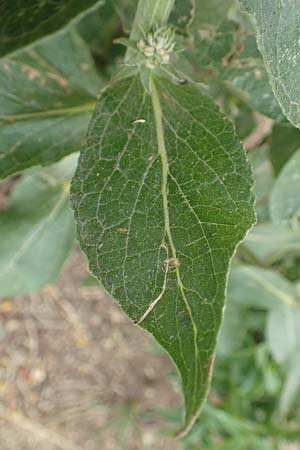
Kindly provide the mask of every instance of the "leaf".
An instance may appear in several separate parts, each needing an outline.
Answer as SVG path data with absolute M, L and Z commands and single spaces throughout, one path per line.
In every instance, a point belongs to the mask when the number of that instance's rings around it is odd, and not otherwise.
M 195 0 L 175 0 L 175 5 L 172 11 L 169 19 L 170 23 L 174 24 L 177 28 L 185 30 L 189 28 L 192 23 L 194 18 L 196 5 L 195 4 Z
M 270 201 L 270 206 L 271 218 L 276 225 L 283 226 L 287 226 L 295 230 L 300 230 L 300 149 L 295 153 L 294 153 L 279 175 L 274 185 Z
M 279 124 L 275 124 L 272 129 L 270 149 L 270 157 L 273 167 L 275 174 L 278 175 L 284 166 L 290 158 L 294 152 L 300 148 L 300 133 L 299 129 L 291 126 L 287 126 Z
M 299 230 L 293 230 L 277 226 L 276 225 L 269 223 L 258 225 L 252 229 L 246 237 L 245 244 L 257 257 L 265 262 L 265 264 L 270 265 L 284 257 L 285 255 L 300 254 L 300 234 Z
M 42 41 L 33 48 L 21 52 L 15 55 L 14 60 L 4 59 L 0 62 L 0 179 L 34 165 L 45 165 L 50 164 L 79 149 L 81 144 L 82 137 L 95 104 L 98 90 L 103 84 L 95 71 L 93 63 L 87 47 L 75 32 L 66 32 Z
M 279 417 L 282 421 L 288 414 L 296 399 L 299 395 L 300 389 L 300 370 L 299 349 L 297 354 L 295 354 L 295 357 L 291 364 L 289 368 L 280 397 L 279 402 Z
M 295 305 L 296 290 L 291 282 L 290 282 L 280 274 L 270 269 L 264 269 L 253 266 L 242 265 L 231 269 L 230 273 L 228 289 L 228 297 L 232 303 L 260 309 L 272 309 L 277 308 L 283 305 Z
M 263 57 L 269 77 L 272 88 L 286 116 L 296 127 L 300 127 L 300 92 L 299 85 L 300 79 L 299 75 L 300 67 L 300 50 L 299 39 L 300 17 L 299 13 L 300 5 L 299 0 L 283 1 L 277 0 L 240 0 L 243 7 L 253 15 L 254 21 L 256 26 L 258 47 Z
M 225 358 L 243 346 L 245 337 L 248 331 L 244 321 L 245 317 L 245 310 L 241 308 L 236 304 L 230 301 L 230 297 L 227 303 L 219 337 L 217 345 L 217 358 L 220 357 Z M 239 335 L 239 339 L 235 338 Z M 241 323 L 244 325 L 241 328 Z M 241 283 L 244 281 L 240 279 Z
M 269 157 L 269 146 L 262 146 L 250 152 L 249 159 L 252 165 L 254 173 L 255 185 L 256 209 L 257 216 L 260 221 L 265 221 L 269 219 L 269 199 L 274 182 L 274 177 L 271 163 Z
M 63 27 L 66 24 L 74 17 L 80 13 L 96 4 L 98 0 L 86 0 L 82 3 L 77 0 L 66 0 L 63 2 L 56 0 L 27 0 L 25 4 L 20 1 L 12 2 L 9 0 L 2 0 L 0 4 L 0 27 L 1 31 L 0 42 L 0 57 L 28 44 Z
M 121 20 L 123 30 L 128 34 L 130 33 L 132 24 L 134 20 L 134 16 L 137 8 L 138 0 L 112 0 L 113 5 Z
M 65 178 L 71 175 L 77 161 L 77 155 L 73 155 L 57 165 L 46 169 L 35 169 L 23 177 L 17 183 L 11 195 L 8 209 L 0 212 L 0 234 L 6 238 L 0 240 L 0 297 L 11 296 L 30 293 L 38 290 L 46 284 L 56 280 L 66 259 L 70 252 L 74 242 L 74 220 L 69 204 L 68 184 Z
M 230 9 L 233 4 L 234 6 L 234 0 L 209 0 L 211 1 L 203 0 L 196 0 L 195 17 L 193 24 L 193 28 L 198 29 L 202 26 L 206 26 L 208 25 L 213 26 L 217 26 L 226 19 Z
M 185 431 L 189 428 L 196 418 L 207 395 L 217 334 L 221 323 L 228 266 L 237 243 L 241 241 L 254 220 L 251 172 L 239 140 L 234 134 L 233 127 L 220 113 L 215 105 L 193 85 L 177 86 L 168 81 L 153 76 L 151 83 L 151 97 L 146 93 L 138 75 L 118 81 L 102 92 L 90 124 L 72 187 L 72 198 L 81 246 L 88 257 L 92 274 L 98 278 L 108 293 L 116 299 L 131 320 L 150 332 L 172 357 L 181 375 L 186 408 Z
M 286 364 L 291 362 L 295 355 L 298 357 L 300 349 L 300 309 L 299 305 L 296 307 L 283 307 L 272 310 L 269 314 L 267 318 L 266 333 L 268 345 L 275 360 L 280 364 Z
M 98 62 L 105 66 L 109 64 L 115 55 L 117 47 L 113 45 L 113 41 L 120 26 L 120 20 L 114 6 L 113 1 L 106 1 L 98 3 L 98 8 L 93 8 L 86 12 L 83 16 L 76 20 L 74 26 L 79 34 L 91 49 L 92 53 L 96 60 Z
M 191 56 L 195 63 L 201 68 L 205 68 L 214 72 L 217 80 L 223 80 L 235 89 L 237 94 L 253 109 L 279 122 L 285 120 L 282 110 L 270 86 L 263 61 L 258 51 L 254 34 L 250 31 L 243 29 L 238 23 L 231 21 L 224 21 L 216 29 L 208 30 L 200 30 L 196 36 L 195 49 Z

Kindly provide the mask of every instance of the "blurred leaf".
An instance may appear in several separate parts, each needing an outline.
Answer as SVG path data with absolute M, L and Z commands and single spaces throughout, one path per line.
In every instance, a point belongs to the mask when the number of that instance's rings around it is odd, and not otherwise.
M 239 348 L 243 346 L 243 340 L 247 332 L 247 328 L 244 321 L 245 315 L 245 311 L 237 305 L 230 301 L 230 296 L 225 309 L 224 318 L 221 328 L 220 334 L 218 339 L 217 348 L 217 357 L 225 357 Z M 244 325 L 241 328 L 241 323 Z
M 116 34 L 120 33 L 120 19 L 115 9 L 112 0 L 99 4 L 98 9 L 94 8 L 83 15 L 81 19 L 76 21 L 74 25 L 82 38 L 88 45 L 90 48 L 98 66 L 103 70 L 105 66 L 113 61 L 113 59 L 120 50 L 113 42 Z
M 134 19 L 135 13 L 137 8 L 138 0 L 111 0 L 115 9 L 121 20 L 122 21 L 123 29 L 129 35 Z
M 228 84 L 227 88 L 231 85 L 235 90 L 235 95 L 240 97 L 253 109 L 277 121 L 286 120 L 281 108 L 272 91 L 265 69 L 263 61 L 257 48 L 254 33 L 242 29 L 238 23 L 231 21 L 225 21 L 218 28 L 209 30 L 200 30 L 196 37 L 195 46 L 195 50 L 190 53 L 190 57 L 194 64 L 197 64 L 201 72 L 204 68 L 211 71 L 215 74 L 217 83 L 221 81 Z M 206 77 L 208 73 L 204 73 Z
M 254 118 L 253 110 L 246 103 L 242 102 L 236 102 L 236 106 L 237 112 L 229 111 L 228 112 L 235 124 L 237 133 L 241 139 L 245 139 L 254 129 L 257 125 L 257 124 Z
M 191 25 L 194 19 L 196 4 L 198 4 L 200 0 L 175 0 L 175 5 L 172 11 L 169 19 L 170 23 L 174 24 L 177 28 L 185 30 Z
M 271 264 L 279 260 L 286 255 L 300 254 L 300 232 L 277 226 L 270 223 L 263 224 L 260 224 L 254 227 L 248 234 L 244 243 L 256 256 L 267 264 Z
M 202 27 L 206 28 L 207 25 L 212 26 L 217 26 L 227 18 L 229 11 L 231 7 L 236 2 L 233 0 L 195 0 L 195 6 L 196 4 L 195 13 L 195 17 L 193 23 L 193 29 L 197 30 L 202 28 Z
M 299 73 L 300 67 L 300 51 L 299 40 L 300 18 L 299 12 L 300 6 L 299 0 L 294 0 L 286 2 L 270 0 L 240 0 L 244 8 L 253 15 L 254 21 L 256 26 L 258 47 L 263 57 L 273 90 L 288 119 L 296 126 L 300 128 L 300 117 L 299 113 L 300 105 Z
M 46 284 L 56 280 L 66 259 L 69 254 L 74 242 L 74 221 L 72 212 L 69 206 L 68 176 L 73 172 L 77 161 L 77 155 L 73 155 L 66 160 L 62 161 L 63 167 L 56 165 L 51 168 L 43 169 L 35 169 L 22 177 L 12 192 L 8 209 L 0 213 L 0 234 L 6 238 L 0 240 L 0 297 L 30 293 L 38 290 Z M 66 174 L 64 178 L 62 172 Z
M 286 226 L 295 230 L 300 230 L 300 148 L 296 153 L 295 152 L 282 170 L 275 182 L 272 192 L 270 203 L 270 211 L 273 222 L 277 225 L 284 227 Z
M 263 269 L 253 266 L 241 265 L 243 266 L 233 267 L 230 272 L 228 288 L 228 298 L 233 302 L 241 305 L 263 309 L 276 309 L 283 304 L 290 305 L 294 305 L 295 303 L 296 291 L 294 286 L 279 273 L 268 269 Z
M 63 2 L 59 0 L 27 0 L 25 3 L 20 0 L 16 1 L 2 0 L 0 4 L 0 27 L 1 31 L 0 42 L 0 55 L 2 56 L 9 53 L 61 28 L 77 15 L 96 4 L 98 0 L 86 0 L 83 2 L 76 0 L 67 0 Z M 101 4 L 105 1 L 101 0 Z
M 296 399 L 300 392 L 300 362 L 299 353 L 300 349 L 299 347 L 297 353 L 295 353 L 294 358 L 290 365 L 279 400 L 279 418 L 282 420 L 287 416 L 291 409 Z M 300 327 L 300 324 L 297 325 Z
M 278 124 L 275 124 L 272 131 L 271 137 L 270 154 L 270 158 L 276 175 L 278 175 L 281 170 L 290 158 L 294 152 L 300 148 L 300 129 L 290 126 Z
M 271 352 L 275 360 L 280 364 L 289 364 L 296 356 L 298 360 L 300 349 L 300 306 L 290 307 L 286 306 L 284 307 L 276 308 L 271 311 L 267 317 L 266 334 L 266 338 Z
M 268 149 L 267 145 L 262 147 L 260 147 L 249 153 L 249 159 L 252 164 L 254 173 L 255 183 L 256 205 L 256 210 L 258 217 L 259 221 L 265 221 L 269 219 L 269 199 L 274 182 L 274 179 L 272 167 L 269 157 Z
M 75 31 L 61 33 L 40 42 L 36 46 L 16 54 L 13 60 L 3 59 L 0 63 L 0 177 L 4 177 L 34 165 L 46 165 L 55 162 L 68 154 L 79 150 L 82 138 L 92 111 L 95 105 L 97 93 L 103 84 L 95 71 L 92 59 L 85 44 Z

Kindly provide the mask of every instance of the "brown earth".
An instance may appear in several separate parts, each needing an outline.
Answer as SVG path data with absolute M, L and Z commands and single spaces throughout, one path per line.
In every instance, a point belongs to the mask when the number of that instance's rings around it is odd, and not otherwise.
M 66 269 L 58 283 L 47 287 L 40 294 L 2 300 L 0 307 L 0 450 L 142 450 L 146 449 L 165 450 L 177 450 L 180 446 L 178 442 L 167 435 L 171 425 L 164 424 L 157 408 L 169 408 L 179 404 L 180 400 L 170 380 L 172 365 L 166 356 L 158 351 L 152 339 L 127 320 L 116 304 L 98 287 L 82 287 L 82 281 L 87 275 L 85 260 L 79 251 L 75 251 Z

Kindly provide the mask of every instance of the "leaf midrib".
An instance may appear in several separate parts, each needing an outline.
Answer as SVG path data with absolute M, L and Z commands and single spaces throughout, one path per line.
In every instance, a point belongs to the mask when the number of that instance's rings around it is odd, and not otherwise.
M 89 101 L 91 102 L 84 103 L 80 105 L 67 108 L 60 108 L 51 110 L 41 111 L 29 113 L 10 115 L 4 116 L 0 114 L 0 120 L 7 122 L 13 122 L 21 120 L 35 119 L 44 118 L 55 116 L 68 115 L 73 115 L 80 114 L 86 112 L 93 111 L 96 105 L 96 101 Z
M 169 168 L 168 157 L 165 145 L 162 108 L 161 107 L 160 101 L 153 77 L 151 77 L 150 82 L 151 96 L 156 128 L 158 151 L 161 158 L 162 168 L 162 183 L 161 187 L 163 203 L 164 223 L 165 231 L 171 250 L 172 257 L 176 262 L 177 258 L 176 248 L 173 239 L 170 224 L 168 201 L 168 184 Z M 198 333 L 196 325 L 194 321 L 192 311 L 185 293 L 183 284 L 181 278 L 179 266 L 175 264 L 175 270 L 179 289 L 191 322 L 193 330 L 194 338 L 195 365 L 194 386 L 193 398 L 195 401 L 195 394 L 197 386 L 199 353 L 197 342 L 197 337 Z M 193 418 L 189 421 L 193 424 Z M 196 418 L 196 413 L 194 415 Z

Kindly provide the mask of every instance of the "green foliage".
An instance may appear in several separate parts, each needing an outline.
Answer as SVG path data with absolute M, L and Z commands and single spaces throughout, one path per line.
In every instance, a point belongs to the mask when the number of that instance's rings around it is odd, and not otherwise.
M 0 26 L 1 30 L 0 41 L 0 55 L 2 56 L 15 50 L 61 28 L 70 20 L 81 12 L 97 3 L 97 0 L 86 0 L 83 2 L 79 0 L 67 0 L 63 2 L 56 0 L 45 0 L 41 2 L 40 0 L 27 0 L 25 3 L 20 0 L 12 2 L 9 0 L 1 0 L 0 5 Z M 100 0 L 102 4 L 106 0 Z
M 273 167 L 275 174 L 278 175 L 281 170 L 287 162 L 294 152 L 300 148 L 300 130 L 294 127 L 277 124 L 275 124 L 273 128 L 271 136 L 270 153 L 270 157 Z
M 240 0 L 243 7 L 253 15 L 257 31 L 257 38 L 258 46 L 263 57 L 273 90 L 285 114 L 291 123 L 300 128 L 300 117 L 299 113 L 300 101 L 300 93 L 298 80 L 300 64 L 300 50 L 299 41 L 297 37 L 300 25 L 299 6 L 300 8 L 299 0 L 290 1 L 285 3 L 279 0 Z
M 55 281 L 73 245 L 74 239 L 74 223 L 69 203 L 68 188 L 77 157 L 43 170 L 33 170 L 29 172 L 17 182 L 13 189 L 8 207 L 5 211 L 0 211 L 0 234 L 6 238 L 0 240 L 0 297 L 9 296 L 34 292 L 49 283 Z
M 273 435 L 295 436 L 281 428 L 282 421 L 298 419 L 292 407 L 298 404 L 299 382 L 300 303 L 299 298 L 300 265 L 299 194 L 300 167 L 299 102 L 299 1 L 292 2 L 241 0 L 240 4 L 252 14 L 243 13 L 234 0 L 188 1 L 166 0 L 116 0 L 81 2 L 27 2 L 26 8 L 18 2 L 0 1 L 1 23 L 0 53 L 8 55 L 0 61 L 0 179 L 18 173 L 19 179 L 8 179 L 12 186 L 7 208 L 0 211 L 0 296 L 32 292 L 56 279 L 72 247 L 74 223 L 69 206 L 69 184 L 76 164 L 71 193 L 80 244 L 88 259 L 92 273 L 132 320 L 151 333 L 172 358 L 180 373 L 186 409 L 183 433 L 189 429 L 203 407 L 203 416 L 183 445 L 188 449 L 196 449 L 199 441 L 207 450 L 214 448 L 213 435 L 221 436 L 220 449 L 273 449 Z M 217 359 L 213 389 L 223 406 L 203 406 L 209 389 L 215 352 Z M 62 30 L 37 42 L 32 42 L 64 26 L 85 9 L 89 9 Z M 223 326 L 217 343 L 223 315 L 228 278 L 228 301 Z M 264 128 L 262 115 L 273 121 L 272 131 Z M 112 44 L 115 38 L 127 47 L 126 52 Z M 247 234 L 255 221 L 254 194 L 256 198 L 257 226 Z M 237 245 L 245 238 L 238 248 L 230 272 L 229 265 Z M 248 159 L 239 139 L 245 139 Z M 254 170 L 255 188 L 248 158 Z M 75 153 L 81 148 L 79 164 Z
M 298 150 L 290 159 L 281 172 L 274 186 L 270 203 L 271 216 L 274 223 L 282 226 L 286 226 L 296 230 L 300 230 L 300 200 L 299 196 L 300 188 L 300 150 Z

